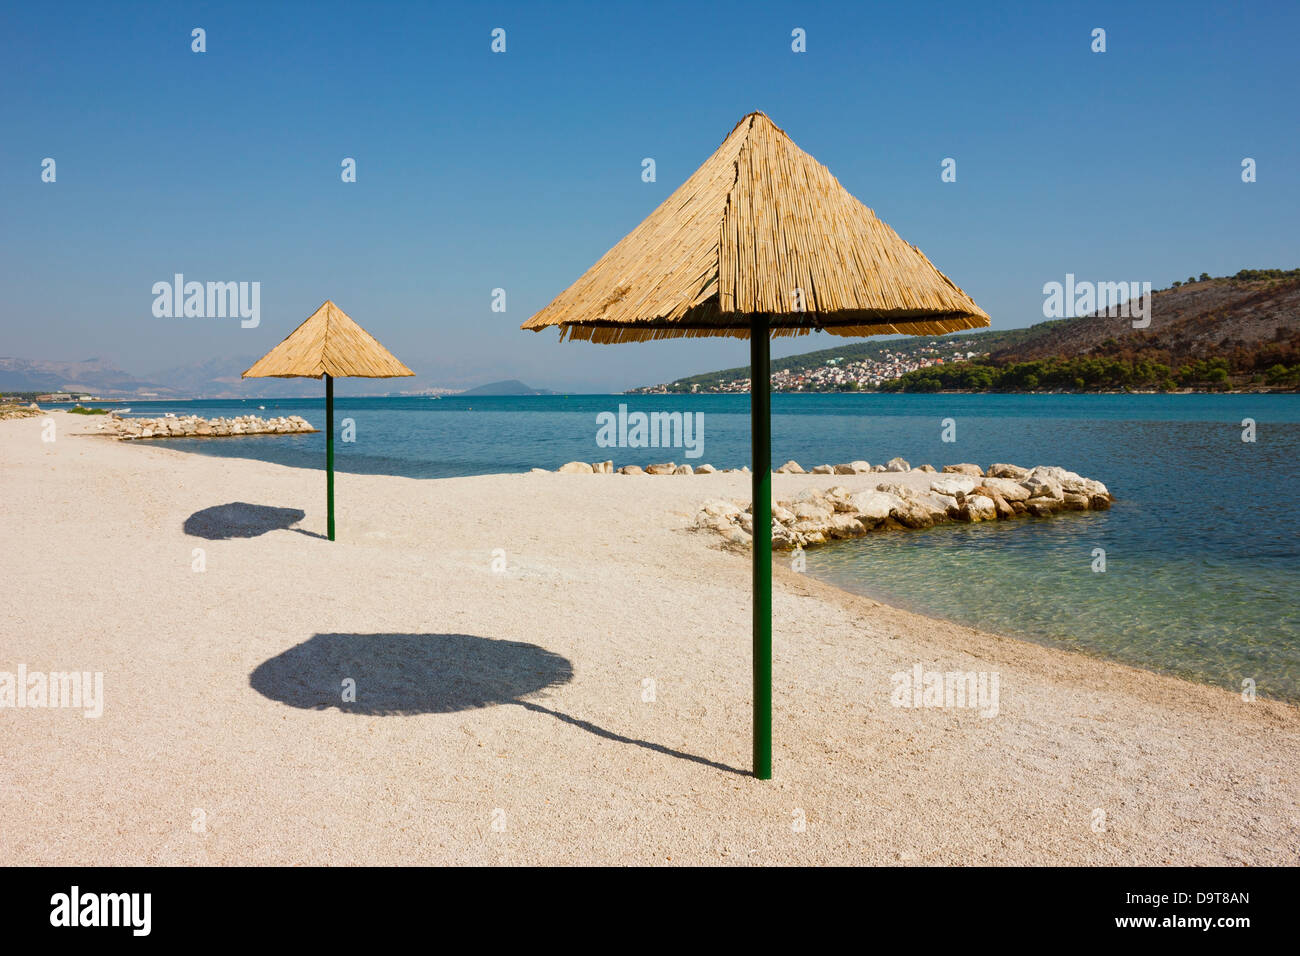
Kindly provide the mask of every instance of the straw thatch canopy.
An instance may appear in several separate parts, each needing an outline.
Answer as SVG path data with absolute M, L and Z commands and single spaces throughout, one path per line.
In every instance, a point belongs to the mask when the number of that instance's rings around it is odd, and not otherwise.
M 331 301 L 327 301 L 281 342 L 240 377 L 298 377 L 319 378 L 323 376 L 380 378 L 410 376 L 415 374 Z
M 537 331 L 559 325 L 562 337 L 608 343 L 679 337 L 726 336 L 748 338 L 751 314 L 768 313 L 773 335 L 797 335 L 820 329 L 846 337 L 887 333 L 938 334 L 989 325 L 989 317 L 965 293 L 840 185 L 827 169 L 802 150 L 762 112 L 744 117 L 712 156 L 634 230 L 608 252 L 575 283 L 521 327 Z M 802 292 L 802 311 L 795 290 Z

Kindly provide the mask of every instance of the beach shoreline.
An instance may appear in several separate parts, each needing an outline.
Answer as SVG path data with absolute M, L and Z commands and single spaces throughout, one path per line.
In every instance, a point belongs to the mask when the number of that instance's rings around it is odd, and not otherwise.
M 339 541 L 324 542 L 324 475 L 306 469 L 93 439 L 93 423 L 57 411 L 55 442 L 41 441 L 43 417 L 0 423 L 0 479 L 5 489 L 3 573 L 16 611 L 4 623 L 1 667 L 103 672 L 103 717 L 56 709 L 0 710 L 0 745 L 21 756 L 0 786 L 0 844 L 12 863 L 933 863 L 1293 865 L 1300 856 L 1300 710 L 1288 703 L 1258 699 L 889 607 L 774 564 L 775 780 L 749 778 L 749 561 L 690 525 L 703 500 L 748 496 L 748 474 L 663 478 L 545 473 L 430 479 L 338 474 Z M 919 664 L 924 672 L 998 673 L 1001 691 L 996 716 L 967 707 L 897 706 L 894 678 Z M 878 475 L 774 475 L 778 495 L 810 486 L 879 482 Z M 355 706 L 327 697 L 357 669 Z

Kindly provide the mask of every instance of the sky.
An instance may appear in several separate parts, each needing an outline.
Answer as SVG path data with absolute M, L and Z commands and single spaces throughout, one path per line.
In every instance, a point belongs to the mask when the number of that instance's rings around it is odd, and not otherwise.
M 999 329 L 1043 321 L 1044 283 L 1061 280 L 1151 281 L 1156 289 L 1193 274 L 1300 266 L 1299 3 L 618 3 L 591 3 L 313 3 L 5 4 L 0 11 L 0 356 L 67 361 L 101 357 L 136 375 L 221 358 L 264 354 L 329 297 L 428 381 L 461 387 L 509 377 L 559 391 L 613 391 L 749 362 L 745 341 L 720 339 L 596 346 L 518 329 L 656 207 L 713 152 L 742 116 L 759 108 L 982 306 Z M 188 280 L 261 282 L 260 325 L 245 329 L 237 319 L 155 317 L 153 285 L 179 272 Z M 846 340 L 818 335 L 774 342 L 775 356 L 829 347 Z M 343 159 L 356 160 L 356 182 L 342 182 Z M 956 160 L 956 182 L 940 180 L 944 159 Z M 1256 182 L 1241 181 L 1245 157 L 1256 160 Z M 1092 52 L 1094 29 L 1105 29 L 1106 52 Z M 44 159 L 55 159 L 55 182 L 41 181 Z M 193 52 L 193 29 L 205 30 L 206 52 Z M 655 160 L 655 182 L 642 181 L 643 159 Z M 505 289 L 505 312 L 493 311 L 493 289 Z M 496 28 L 505 30 L 505 53 L 491 51 Z

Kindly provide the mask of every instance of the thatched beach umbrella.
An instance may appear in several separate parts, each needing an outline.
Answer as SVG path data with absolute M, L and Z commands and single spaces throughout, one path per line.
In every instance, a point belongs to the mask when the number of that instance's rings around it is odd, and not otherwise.
M 337 377 L 389 378 L 415 375 L 412 371 L 389 352 L 374 338 L 331 301 L 327 301 L 274 348 L 243 373 L 242 377 L 291 377 L 324 378 L 326 402 L 327 532 L 329 540 L 335 541 L 333 443 L 333 380 Z
M 751 339 L 751 379 L 753 535 L 754 774 L 763 780 L 771 777 L 771 561 L 770 336 L 802 335 L 816 329 L 845 337 L 897 333 L 934 335 L 989 325 L 989 317 L 916 248 L 903 240 L 760 111 L 744 116 L 713 155 L 637 227 L 549 305 L 523 324 L 525 330 L 559 326 L 562 337 L 607 344 L 679 337 L 726 336 Z

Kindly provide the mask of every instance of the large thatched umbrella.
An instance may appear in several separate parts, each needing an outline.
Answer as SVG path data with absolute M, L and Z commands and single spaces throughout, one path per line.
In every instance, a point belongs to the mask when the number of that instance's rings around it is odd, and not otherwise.
M 796 146 L 765 114 L 755 111 L 742 119 L 713 155 L 637 227 L 549 305 L 523 324 L 525 330 L 559 326 L 562 338 L 615 343 L 682 337 L 725 336 L 751 339 L 751 380 L 753 533 L 754 774 L 763 780 L 771 777 L 771 488 L 769 336 L 801 335 L 816 329 L 847 337 L 892 333 L 934 335 L 989 325 L 989 318 L 968 296 L 839 184 L 826 168 Z
M 381 378 L 410 376 L 415 374 L 331 301 L 327 301 L 274 348 L 243 373 L 242 377 L 291 377 L 324 378 L 326 401 L 327 529 L 328 540 L 335 541 L 333 443 L 333 380 L 337 377 Z

